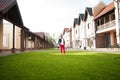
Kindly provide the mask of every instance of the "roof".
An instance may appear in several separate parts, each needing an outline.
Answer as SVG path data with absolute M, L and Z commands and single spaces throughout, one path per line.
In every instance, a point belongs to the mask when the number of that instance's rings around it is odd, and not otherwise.
M 90 16 L 93 16 L 92 8 L 86 7 L 86 11 L 88 12 Z
M 38 37 L 39 35 L 39 39 L 40 38 L 44 41 L 49 42 L 49 33 L 41 32 L 34 32 L 34 35 L 35 33 Z
M 65 32 L 69 32 L 70 30 L 70 28 L 64 28 L 63 34 L 65 34 Z
M 86 20 L 88 14 L 91 16 L 93 16 L 93 13 L 92 8 L 88 7 L 86 7 L 85 11 L 84 20 Z
M 84 14 L 79 14 L 80 19 L 83 20 L 84 18 Z
M 100 17 L 110 11 L 114 9 L 115 7 L 114 2 L 111 3 L 102 10 L 101 9 L 101 13 L 100 11 L 99 14 L 95 16 L 95 19 Z
M 31 37 L 31 40 L 35 40 L 35 37 L 39 38 L 39 39 L 43 40 L 43 38 L 42 38 L 38 35 L 37 34 L 32 32 L 28 30 L 25 31 L 26 35 L 26 36 Z
M 78 20 L 78 24 L 80 25 L 80 22 L 84 20 L 84 14 L 81 14 L 80 12 Z
M 5 8 L 6 10 L 9 6 L 10 9 L 13 5 L 14 3 L 15 5 L 15 0 L 0 0 L 0 10 L 1 12 L 5 12 Z
M 64 31 L 67 32 L 69 31 L 69 28 L 64 28 Z
M 3 19 L 4 19 L 16 25 L 21 28 L 24 28 L 23 20 L 22 19 L 19 9 L 18 5 L 16 0 L 0 0 L 0 18 Z
M 74 22 L 73 26 L 74 28 L 77 23 L 78 25 L 78 18 L 74 18 Z
M 42 38 L 42 40 L 45 36 L 45 33 L 43 32 L 33 32 Z

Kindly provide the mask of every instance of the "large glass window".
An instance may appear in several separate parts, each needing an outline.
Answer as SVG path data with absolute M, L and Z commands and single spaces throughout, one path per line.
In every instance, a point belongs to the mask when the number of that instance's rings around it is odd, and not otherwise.
M 8 47 L 8 34 L 4 34 L 3 39 L 3 45 L 4 47 Z

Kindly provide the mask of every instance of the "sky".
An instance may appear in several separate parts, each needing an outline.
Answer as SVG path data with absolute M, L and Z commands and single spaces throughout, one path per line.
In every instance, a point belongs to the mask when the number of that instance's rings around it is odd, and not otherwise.
M 73 26 L 73 24 L 74 18 L 78 18 L 79 13 L 83 13 L 84 15 L 85 7 L 90 7 L 94 6 L 100 1 L 102 1 L 107 4 L 111 3 L 114 0 L 17 0 L 21 14 L 23 21 L 24 25 L 28 28 L 31 30 L 29 31 L 36 32 L 46 32 L 51 34 L 56 33 L 62 33 L 64 28 L 69 28 Z

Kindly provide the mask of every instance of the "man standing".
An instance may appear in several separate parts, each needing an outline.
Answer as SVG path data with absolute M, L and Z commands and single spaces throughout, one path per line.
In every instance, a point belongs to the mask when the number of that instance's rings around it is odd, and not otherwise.
M 65 51 L 65 39 L 64 41 L 62 34 L 58 42 L 60 47 L 60 51 L 62 55 L 63 51 L 65 55 L 66 52 Z

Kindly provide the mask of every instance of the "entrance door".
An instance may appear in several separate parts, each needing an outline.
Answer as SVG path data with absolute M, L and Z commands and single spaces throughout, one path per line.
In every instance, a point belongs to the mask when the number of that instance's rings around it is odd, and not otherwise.
M 111 42 L 110 37 L 110 33 L 106 33 L 108 34 L 105 34 L 105 47 L 108 48 L 111 44 L 110 40 Z

